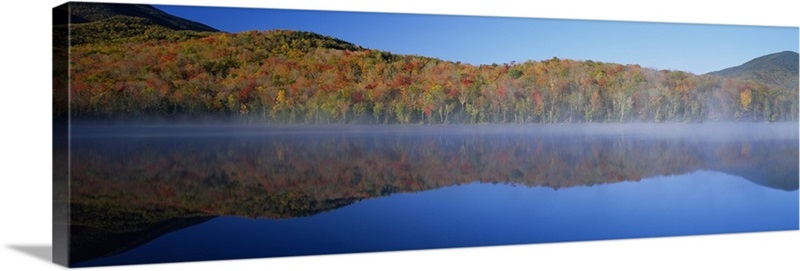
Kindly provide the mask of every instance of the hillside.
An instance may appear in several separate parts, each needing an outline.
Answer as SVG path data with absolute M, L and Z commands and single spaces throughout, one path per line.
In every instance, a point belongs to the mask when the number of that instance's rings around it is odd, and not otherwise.
M 739 66 L 729 68 L 709 73 L 711 75 L 726 77 L 737 77 L 745 79 L 750 79 L 761 83 L 774 85 L 789 88 L 798 87 L 798 52 L 785 51 L 777 53 L 771 54 L 759 57 L 749 61 Z
M 148 5 L 97 3 L 82 3 L 69 3 L 54 9 L 54 34 L 59 39 L 66 39 L 68 26 L 72 30 L 69 34 L 69 39 L 72 45 L 77 45 L 89 43 L 104 43 L 141 42 L 151 40 L 181 41 L 192 38 L 203 37 L 220 31 L 200 23 L 173 16 Z
M 639 122 L 758 121 L 796 120 L 797 109 L 797 88 L 778 88 L 754 80 L 695 75 L 679 71 L 653 70 L 633 65 L 557 59 L 508 64 L 475 66 L 418 56 L 392 54 L 388 52 L 367 49 L 333 38 L 307 32 L 275 30 L 264 32 L 226 33 L 167 43 L 129 43 L 123 47 L 113 44 L 76 47 L 72 52 L 75 62 L 72 66 L 72 112 L 75 117 L 108 118 L 154 116 L 231 116 L 250 121 L 278 123 L 490 123 Z
M 174 30 L 174 23 L 148 8 L 134 5 L 125 5 L 138 12 L 122 12 L 112 6 L 102 6 L 74 13 L 86 23 L 72 24 L 71 75 L 71 116 L 77 119 L 220 117 L 263 123 L 559 123 L 586 122 L 692 122 L 715 121 L 795 121 L 798 113 L 796 85 L 772 83 L 784 81 L 759 79 L 755 76 L 738 76 L 696 75 L 680 71 L 647 69 L 640 66 L 553 58 L 548 60 L 476 66 L 421 56 L 397 54 L 363 47 L 335 38 L 308 32 L 286 30 L 254 31 L 239 33 L 201 32 L 190 30 Z M 763 71 L 764 76 L 778 77 L 782 80 L 791 77 Z M 792 65 L 770 60 L 765 62 L 783 67 Z M 56 108 L 57 113 L 67 109 Z
M 70 22 L 73 24 L 92 22 L 104 20 L 119 16 L 132 17 L 145 19 L 153 24 L 174 30 L 187 30 L 205 32 L 218 32 L 218 30 L 206 25 L 193 21 L 188 20 L 168 14 L 149 5 L 108 3 L 89 3 L 73 2 L 69 4 L 69 11 L 70 21 L 66 21 L 66 14 L 61 14 L 61 16 L 56 16 L 54 24 L 66 24 Z

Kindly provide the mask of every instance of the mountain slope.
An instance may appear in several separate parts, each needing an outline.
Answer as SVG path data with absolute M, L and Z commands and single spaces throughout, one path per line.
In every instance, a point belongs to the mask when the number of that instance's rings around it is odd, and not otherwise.
M 709 73 L 711 75 L 731 78 L 736 77 L 746 79 L 754 80 L 761 83 L 775 85 L 790 88 L 794 88 L 798 86 L 798 52 L 784 51 L 759 57 L 749 61 L 739 66 L 729 68 Z
M 77 45 L 92 43 L 112 43 L 149 41 L 153 40 L 180 41 L 193 38 L 205 37 L 220 31 L 206 25 L 170 15 L 149 5 L 119 4 L 87 3 L 69 3 L 54 9 L 54 40 L 64 40 L 69 38 L 70 44 Z
M 159 25 L 174 30 L 186 30 L 197 31 L 218 32 L 219 30 L 203 24 L 168 14 L 149 5 L 105 3 L 69 3 L 70 22 L 74 24 L 91 22 L 104 20 L 119 16 L 142 18 L 146 19 L 154 24 Z M 58 16 L 56 20 L 56 24 L 67 24 L 66 16 Z
M 121 117 L 234 116 L 248 121 L 283 123 L 491 123 L 622 122 L 781 121 L 795 120 L 797 88 L 775 87 L 745 79 L 694 75 L 678 71 L 654 70 L 632 65 L 555 59 L 500 65 L 471 65 L 411 55 L 401 55 L 361 47 L 345 41 L 309 32 L 274 30 L 262 32 L 222 33 L 203 38 L 174 42 L 115 44 L 75 48 L 71 52 L 72 58 L 84 60 L 72 66 L 72 117 L 113 119 Z
M 415 55 L 401 55 L 362 47 L 346 41 L 309 32 L 279 30 L 230 33 L 174 29 L 160 12 L 148 6 L 92 4 L 88 6 L 69 6 L 75 21 L 88 21 L 54 27 L 54 34 L 65 39 L 69 28 L 70 58 L 80 60 L 70 65 L 70 113 L 73 118 L 98 118 L 102 119 L 193 116 L 234 117 L 242 120 L 281 123 L 487 123 L 654 122 L 747 121 L 795 121 L 797 114 L 797 53 L 787 52 L 749 62 L 741 67 L 719 72 L 734 77 L 726 78 L 721 75 L 699 76 L 679 71 L 655 70 L 631 65 L 562 59 L 476 66 Z

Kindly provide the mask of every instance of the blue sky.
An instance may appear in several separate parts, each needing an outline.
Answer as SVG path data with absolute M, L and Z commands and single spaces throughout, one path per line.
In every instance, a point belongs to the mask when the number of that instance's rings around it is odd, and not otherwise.
M 403 54 L 421 55 L 473 64 L 507 63 L 513 61 L 542 60 L 554 57 L 641 65 L 649 68 L 681 70 L 699 74 L 739 65 L 759 56 L 782 51 L 798 51 L 798 27 L 741 26 L 696 24 L 642 23 L 604 21 L 429 15 L 420 15 L 385 13 L 339 12 L 181 6 L 155 6 L 168 13 L 205 24 L 227 32 L 236 32 L 252 30 L 287 29 L 310 31 L 339 38 L 365 47 Z

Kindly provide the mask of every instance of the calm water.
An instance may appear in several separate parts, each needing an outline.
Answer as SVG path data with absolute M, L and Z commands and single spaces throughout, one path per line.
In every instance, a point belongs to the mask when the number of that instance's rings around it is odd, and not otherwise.
M 798 124 L 697 125 L 439 126 L 256 127 L 249 126 L 75 126 L 72 142 L 72 255 L 74 266 L 122 264 L 476 246 L 798 229 Z

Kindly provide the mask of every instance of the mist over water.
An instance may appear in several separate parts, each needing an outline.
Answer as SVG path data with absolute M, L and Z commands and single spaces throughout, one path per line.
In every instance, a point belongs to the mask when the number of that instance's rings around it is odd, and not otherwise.
M 102 124 L 82 123 L 73 126 L 72 136 L 76 138 L 120 137 L 197 137 L 220 136 L 265 136 L 285 134 L 355 134 L 364 133 L 387 134 L 510 134 L 553 135 L 610 136 L 614 135 L 635 136 L 651 136 L 661 138 L 677 138 L 686 137 L 718 140 L 755 138 L 762 139 L 787 139 L 798 138 L 799 125 L 795 122 L 761 123 L 738 123 L 720 122 L 696 123 L 613 123 L 553 124 L 493 124 L 471 125 L 286 125 L 203 123 L 181 122 L 179 123 L 144 124 Z

